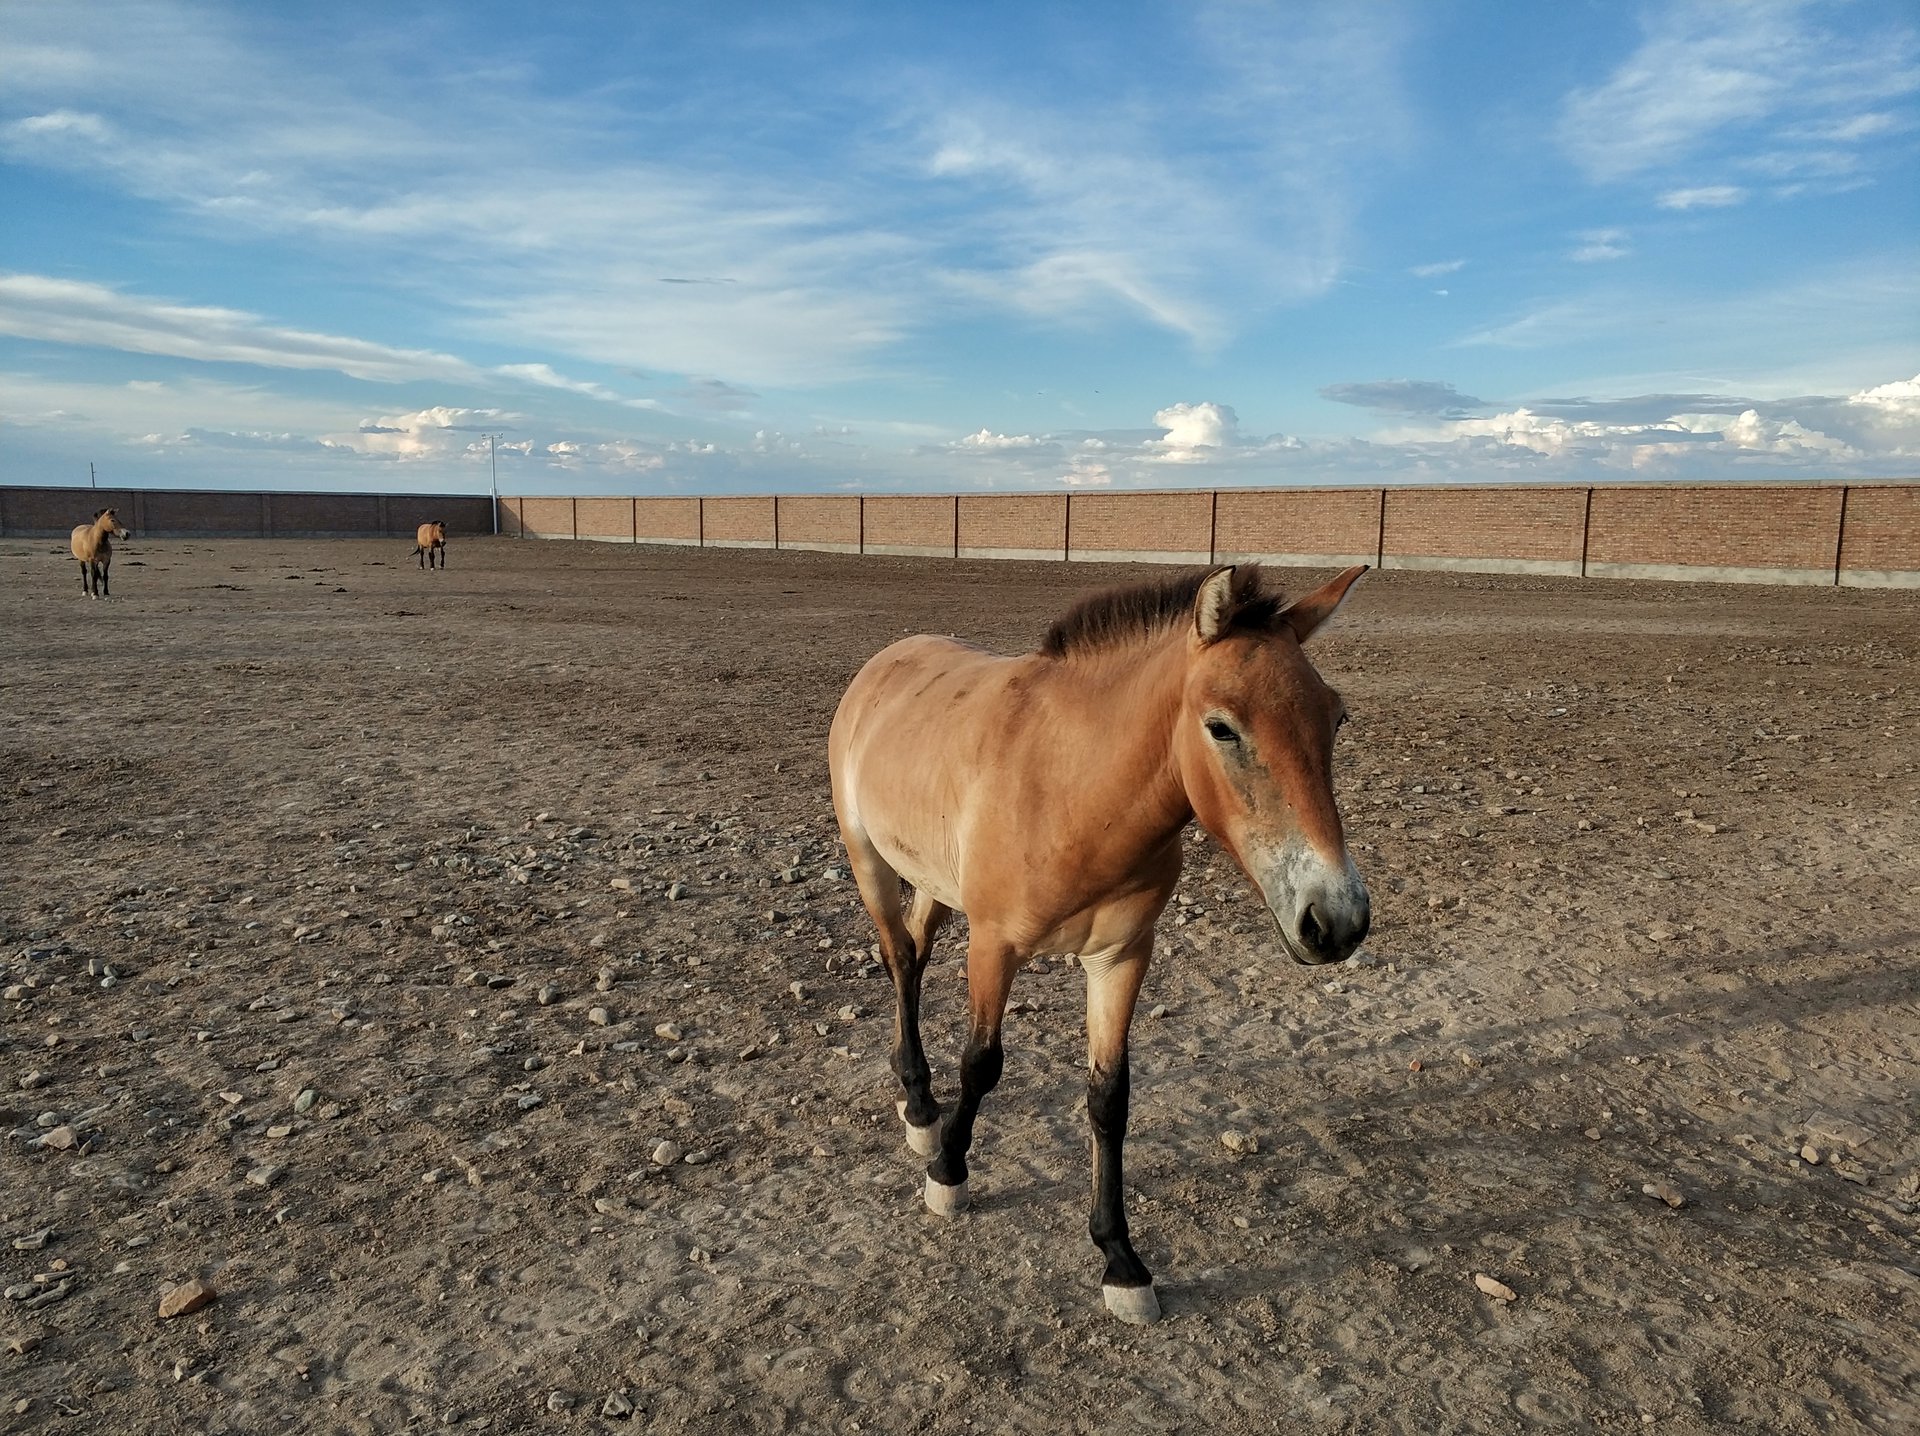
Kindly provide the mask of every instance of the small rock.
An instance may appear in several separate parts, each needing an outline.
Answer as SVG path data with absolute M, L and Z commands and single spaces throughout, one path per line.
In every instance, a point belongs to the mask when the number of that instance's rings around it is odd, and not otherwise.
M 1155 1004 L 1149 1011 L 1148 1016 L 1153 1019 L 1162 1019 L 1166 1017 L 1169 1010 L 1165 1004 Z
M 1825 1155 L 1823 1151 L 1812 1143 L 1806 1143 L 1800 1148 L 1799 1155 L 1803 1161 L 1810 1165 L 1816 1166 L 1821 1164 Z
M 682 1039 L 683 1033 L 678 1024 L 669 1021 L 657 1024 L 654 1030 L 656 1036 L 663 1039 L 676 1042 Z
M 550 1393 L 545 1404 L 548 1411 L 554 1413 L 564 1413 L 570 1410 L 574 1404 L 573 1398 L 564 1392 L 556 1390 Z
M 589 1009 L 588 1016 L 589 1022 L 594 1025 L 604 1027 L 610 1025 L 611 1017 L 608 1009 L 602 1006 L 595 1006 Z
M 1481 1292 L 1504 1303 L 1510 1303 L 1518 1299 L 1515 1291 L 1504 1283 L 1489 1275 L 1482 1273 L 1475 1273 L 1473 1278 L 1476 1286 Z
M 609 883 L 610 888 L 620 891 L 630 891 L 633 885 L 631 879 L 624 877 L 613 877 Z
M 31 1145 L 41 1146 L 54 1150 L 65 1151 L 70 1150 L 79 1145 L 80 1140 L 78 1135 L 71 1126 L 62 1124 L 46 1132 L 40 1137 L 35 1139 Z
M 32 1334 L 24 1334 L 11 1337 L 6 1345 L 9 1353 L 15 1355 L 27 1355 L 38 1349 L 42 1343 L 42 1337 Z M 23 1404 L 15 1406 L 16 1411 L 21 1411 Z
M 1687 1198 L 1672 1184 L 1662 1181 L 1654 1181 L 1643 1184 L 1640 1190 L 1643 1195 L 1662 1201 L 1670 1208 L 1678 1209 L 1685 1205 Z
M 13 1239 L 14 1250 L 29 1251 L 41 1249 L 53 1232 L 53 1227 L 47 1227 L 36 1232 Z
M 595 982 L 595 990 L 604 993 L 612 991 L 616 984 L 617 975 L 613 969 L 601 969 L 597 975 Z
M 611 1392 L 605 1399 L 601 1408 L 601 1416 L 613 1419 L 624 1419 L 632 1417 L 635 1410 L 633 1403 L 624 1390 Z
M 553 984 L 545 984 L 540 987 L 536 995 L 536 1003 L 541 1006 L 550 1006 L 562 996 L 561 990 Z
M 1250 1134 L 1234 1129 L 1230 1129 L 1221 1133 L 1220 1142 L 1230 1151 L 1244 1155 L 1257 1153 L 1259 1149 L 1257 1139 Z
M 50 1081 L 48 1074 L 35 1068 L 19 1079 L 19 1087 L 24 1090 L 34 1090 L 44 1086 Z
M 650 1159 L 654 1165 L 665 1168 L 670 1167 L 681 1160 L 683 1154 L 681 1146 L 669 1139 L 660 1141 L 653 1150 Z
M 217 1295 L 214 1289 L 203 1281 L 195 1280 L 177 1286 L 167 1293 L 160 1302 L 158 1313 L 162 1319 L 171 1319 L 198 1311 L 216 1299 Z
M 258 1166 L 248 1171 L 245 1178 L 248 1183 L 264 1188 L 272 1187 L 284 1174 L 286 1168 L 282 1165 L 269 1163 Z
M 666 892 L 666 896 L 669 901 L 677 901 L 683 898 L 687 892 L 684 883 L 676 882 L 669 886 Z
M 312 1109 L 317 1099 L 316 1089 L 306 1088 L 297 1095 L 293 1103 L 293 1111 L 298 1115 L 304 1115 Z

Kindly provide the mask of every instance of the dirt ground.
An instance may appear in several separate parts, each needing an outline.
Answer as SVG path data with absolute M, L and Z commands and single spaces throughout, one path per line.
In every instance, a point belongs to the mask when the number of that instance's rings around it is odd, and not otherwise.
M 1374 936 L 1343 968 L 1299 969 L 1281 956 L 1249 885 L 1198 839 L 1136 1023 L 1128 1209 L 1167 1318 L 1138 1330 L 1105 1315 L 1088 1236 L 1081 976 L 1061 961 L 1021 977 L 1003 1084 L 983 1108 L 970 1215 L 931 1217 L 893 1110 L 889 995 L 832 826 L 823 746 L 833 703 L 861 661 L 900 633 L 939 630 L 1017 651 L 1078 594 L 1152 570 L 456 540 L 446 573 L 418 572 L 401 542 L 132 542 L 115 559 L 112 600 L 87 603 L 60 543 L 0 541 L 0 1261 L 0 1428 L 34 1432 L 755 1431 L 759 1432 L 1920 1430 L 1920 856 L 1919 594 L 1373 574 L 1315 650 L 1350 707 L 1337 773 L 1355 855 L 1374 891 Z M 961 933 L 942 939 L 927 999 L 937 1092 L 950 1097 L 963 988 Z M 201 1311 L 162 1320 L 161 1297 L 196 1278 L 218 1293 Z

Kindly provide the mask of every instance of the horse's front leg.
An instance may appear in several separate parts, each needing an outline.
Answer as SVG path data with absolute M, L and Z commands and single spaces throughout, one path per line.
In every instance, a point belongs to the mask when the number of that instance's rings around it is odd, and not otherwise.
M 1150 1274 L 1131 1244 L 1123 1199 L 1123 1148 L 1130 1104 L 1128 1033 L 1138 994 L 1149 964 L 1152 937 L 1150 929 L 1114 957 L 1083 956 L 1088 986 L 1088 1112 L 1093 1141 L 1094 1177 L 1089 1232 L 1108 1260 L 1101 1284 L 1107 1308 L 1124 1322 L 1150 1324 L 1161 1314 Z
M 92 567 L 88 560 L 80 560 L 83 596 L 93 597 L 92 584 Z
M 96 587 L 100 597 L 110 597 L 109 579 L 110 560 L 100 562 L 96 569 Z
M 938 1149 L 928 1168 L 924 1196 L 930 1211 L 949 1217 L 965 1209 L 969 1202 L 967 1156 L 972 1143 L 974 1122 L 982 1099 L 998 1085 L 1003 1069 L 1002 1028 L 1007 997 L 1022 958 L 1012 946 L 975 928 L 969 940 L 968 965 L 970 1019 L 968 1039 L 961 1060 L 961 1087 L 959 1099 L 941 1124 Z

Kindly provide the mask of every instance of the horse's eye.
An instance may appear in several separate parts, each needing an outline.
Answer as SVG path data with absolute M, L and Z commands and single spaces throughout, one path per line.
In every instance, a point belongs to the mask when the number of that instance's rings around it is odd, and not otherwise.
M 1240 735 L 1227 723 L 1219 719 L 1208 719 L 1204 725 L 1210 736 L 1217 741 L 1226 744 L 1237 744 L 1240 740 Z

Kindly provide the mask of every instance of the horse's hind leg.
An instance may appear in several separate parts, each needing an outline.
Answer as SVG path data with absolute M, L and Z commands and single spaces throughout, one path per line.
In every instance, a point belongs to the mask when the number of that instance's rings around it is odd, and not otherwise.
M 110 596 L 109 579 L 110 560 L 98 563 L 96 570 L 96 584 L 99 595 L 104 598 Z
M 900 1074 L 909 1096 L 899 1107 L 910 1147 L 917 1155 L 931 1157 L 937 1148 L 939 1107 L 932 1097 L 920 1031 L 920 1012 L 923 978 L 937 934 L 953 911 L 924 892 L 917 890 L 906 923 L 912 951 L 904 981 L 896 981 L 897 1007 L 896 1072 Z
M 926 957 L 903 921 L 900 878 L 874 848 L 862 830 L 841 828 L 855 881 L 879 935 L 882 959 L 894 986 L 896 1001 L 896 1030 L 890 1064 L 906 1095 L 899 1111 L 907 1127 L 909 1145 L 922 1156 L 932 1153 L 940 1110 L 931 1093 L 931 1077 L 919 1030 L 920 992 Z M 916 896 L 913 919 L 929 943 L 941 918 L 923 918 L 921 897 Z
M 83 558 L 80 562 L 83 596 L 94 597 L 91 584 L 92 572 L 90 563 Z
M 1007 997 L 1021 958 L 1012 946 L 975 927 L 970 937 L 968 955 L 970 1025 L 961 1065 L 961 1096 L 941 1125 L 939 1147 L 929 1167 L 924 1192 L 926 1204 L 936 1215 L 951 1216 L 965 1209 L 969 1202 L 967 1156 L 971 1148 L 974 1122 L 982 1099 L 998 1085 L 1003 1069 L 1002 1027 Z

